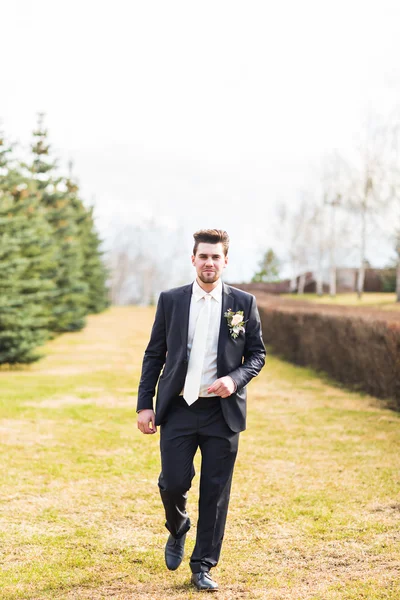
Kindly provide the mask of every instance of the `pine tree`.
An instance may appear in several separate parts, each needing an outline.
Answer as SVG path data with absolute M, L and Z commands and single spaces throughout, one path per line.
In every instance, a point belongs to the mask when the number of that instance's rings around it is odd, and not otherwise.
M 29 170 L 31 172 L 41 199 L 41 203 L 45 210 L 47 219 L 52 229 L 54 239 L 58 248 L 56 265 L 49 274 L 56 284 L 57 292 L 55 296 L 52 309 L 51 330 L 56 332 L 73 331 L 81 329 L 85 326 L 85 316 L 88 311 L 87 307 L 88 285 L 85 281 L 83 270 L 84 258 L 79 236 L 79 229 L 74 207 L 70 201 L 68 189 L 63 178 L 56 175 L 56 162 L 50 160 L 49 153 L 50 147 L 47 141 L 47 132 L 43 125 L 43 114 L 39 114 L 37 129 L 33 132 L 35 141 L 32 147 L 34 158 Z
M 40 205 L 38 198 L 16 164 L 9 159 L 11 148 L 5 146 L 4 139 L 0 133 L 0 363 L 29 363 L 41 357 L 35 350 L 49 338 L 50 303 L 55 287 L 53 283 L 48 277 L 49 270 L 54 263 L 54 248 L 51 237 L 51 231 Z
M 85 222 L 87 233 L 85 237 L 85 258 L 84 271 L 86 275 L 86 280 L 89 284 L 89 292 L 88 307 L 90 313 L 99 313 L 106 309 L 110 304 L 106 282 L 108 277 L 108 273 L 102 258 L 103 254 L 100 248 L 102 242 L 95 227 L 93 215 L 93 207 L 89 208 Z
M 102 259 L 101 241 L 95 226 L 93 214 L 93 207 L 86 208 L 79 195 L 79 188 L 72 176 L 72 162 L 69 163 L 69 176 L 66 183 L 69 194 L 70 201 L 74 208 L 77 219 L 84 260 L 83 267 L 84 280 L 89 285 L 88 293 L 87 308 L 89 313 L 99 313 L 109 306 L 108 291 L 106 283 L 108 274 L 104 263 Z
M 252 279 L 252 282 L 273 282 L 279 280 L 279 272 L 280 262 L 274 251 L 270 247 L 265 253 L 262 259 L 259 264 L 259 271 L 255 273 Z

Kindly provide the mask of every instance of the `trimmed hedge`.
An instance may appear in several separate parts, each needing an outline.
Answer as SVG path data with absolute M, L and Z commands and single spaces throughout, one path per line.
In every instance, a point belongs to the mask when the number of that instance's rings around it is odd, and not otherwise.
M 372 311 L 367 313 L 325 310 L 321 308 L 302 307 L 274 302 L 269 305 L 260 298 L 259 307 L 262 323 L 264 340 L 275 352 L 295 364 L 306 365 L 325 372 L 342 383 L 375 396 L 393 400 L 396 408 L 400 411 L 400 323 L 397 315 L 392 319 L 374 318 Z

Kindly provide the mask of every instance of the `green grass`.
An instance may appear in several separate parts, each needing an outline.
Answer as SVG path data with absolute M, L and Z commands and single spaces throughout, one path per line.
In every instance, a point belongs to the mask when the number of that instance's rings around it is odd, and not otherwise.
M 396 301 L 396 293 L 376 293 L 366 292 L 362 294 L 362 296 L 360 300 L 356 293 L 340 293 L 333 297 L 326 294 L 320 297 L 315 294 L 308 293 L 303 295 L 295 294 L 285 294 L 281 297 L 299 300 L 304 300 L 321 304 L 325 304 L 346 305 L 354 307 L 362 307 L 375 308 L 383 310 L 400 310 L 400 303 Z
M 179 571 L 171 573 L 165 569 L 163 554 L 167 534 L 157 487 L 159 468 L 158 435 L 144 437 L 136 428 L 135 400 L 142 357 L 155 311 L 150 308 L 115 308 L 91 318 L 85 331 L 59 337 L 46 346 L 46 358 L 29 368 L 0 371 L 0 598 L 5 600 L 72 599 L 185 599 L 198 597 L 189 584 L 188 558 L 194 543 L 195 525 L 188 535 L 186 557 Z M 400 416 L 370 397 L 346 391 L 308 369 L 297 367 L 270 356 L 262 374 L 249 385 L 248 429 L 241 437 L 221 562 L 213 572 L 222 589 L 217 596 L 222 599 L 253 598 L 306 600 L 398 599 L 400 595 L 399 571 L 400 477 Z M 192 520 L 196 522 L 198 474 L 188 500 Z

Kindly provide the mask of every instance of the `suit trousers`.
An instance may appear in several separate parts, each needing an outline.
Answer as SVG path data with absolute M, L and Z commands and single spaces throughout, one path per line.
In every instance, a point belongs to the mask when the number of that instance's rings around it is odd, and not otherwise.
M 201 463 L 200 487 L 196 541 L 190 561 L 191 572 L 208 571 L 218 563 L 225 529 L 233 471 L 238 448 L 239 434 L 232 431 L 225 422 L 222 412 L 219 397 L 200 398 L 189 407 L 182 396 L 178 396 L 171 404 L 165 422 L 160 427 L 161 472 L 158 483 L 166 515 L 166 527 L 175 538 L 179 538 L 190 529 L 190 520 L 186 510 L 187 494 L 195 473 L 193 462 L 196 451 L 200 448 L 202 458 Z

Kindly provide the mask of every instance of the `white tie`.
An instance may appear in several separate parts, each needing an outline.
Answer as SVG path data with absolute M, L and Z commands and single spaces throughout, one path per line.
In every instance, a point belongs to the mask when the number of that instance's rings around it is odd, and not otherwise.
M 198 316 L 196 324 L 186 377 L 183 396 L 188 405 L 192 404 L 198 399 L 205 356 L 207 338 L 209 326 L 211 296 L 207 294 L 204 298 L 204 303 Z

